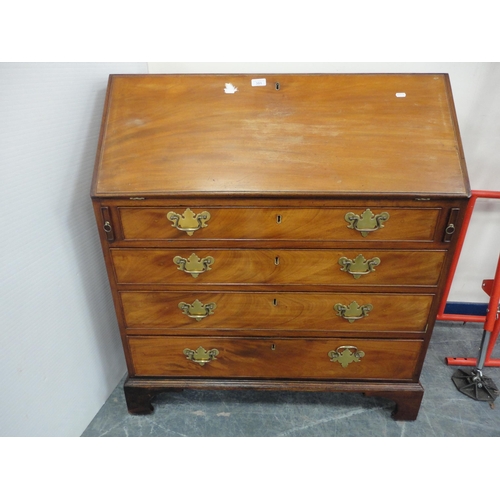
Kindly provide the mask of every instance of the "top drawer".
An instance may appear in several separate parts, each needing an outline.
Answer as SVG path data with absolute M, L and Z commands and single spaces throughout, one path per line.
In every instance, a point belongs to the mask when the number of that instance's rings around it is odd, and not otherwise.
M 182 240 L 186 241 L 201 240 L 306 240 L 331 241 L 433 241 L 440 208 L 403 208 L 367 206 L 355 207 L 332 208 L 308 207 L 304 208 L 266 207 L 190 207 L 119 207 L 118 211 L 124 240 L 132 241 L 143 240 Z

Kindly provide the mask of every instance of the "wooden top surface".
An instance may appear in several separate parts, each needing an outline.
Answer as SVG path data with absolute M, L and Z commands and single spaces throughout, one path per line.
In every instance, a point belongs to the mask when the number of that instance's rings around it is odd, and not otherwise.
M 348 196 L 352 195 L 383 196 L 387 194 L 450 196 L 468 196 L 469 188 L 448 77 L 442 74 L 364 74 L 280 75 L 111 75 L 109 83 L 92 191 L 93 196 L 182 195 L 281 195 L 288 196 L 329 195 Z M 266 85 L 252 86 L 252 79 L 266 79 Z M 238 89 L 233 93 L 225 93 L 226 83 Z

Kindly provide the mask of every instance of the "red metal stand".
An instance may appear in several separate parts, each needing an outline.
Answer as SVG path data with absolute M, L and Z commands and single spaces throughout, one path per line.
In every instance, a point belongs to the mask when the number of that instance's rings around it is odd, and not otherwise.
M 500 192 L 492 191 L 472 191 L 471 196 L 465 213 L 463 226 L 458 238 L 457 247 L 438 312 L 437 319 L 447 321 L 473 322 L 484 323 L 484 330 L 491 333 L 488 343 L 486 353 L 484 360 L 484 366 L 491 367 L 500 367 L 500 359 L 492 359 L 491 356 L 498 336 L 500 331 L 500 317 L 498 317 L 498 311 L 500 299 L 500 255 L 498 262 L 494 280 L 484 280 L 482 285 L 484 290 L 490 297 L 488 308 L 486 316 L 446 314 L 444 312 L 451 287 L 467 231 L 477 198 L 500 199 Z M 478 362 L 478 358 L 461 358 L 449 357 L 445 359 L 448 365 L 465 366 L 477 366 Z

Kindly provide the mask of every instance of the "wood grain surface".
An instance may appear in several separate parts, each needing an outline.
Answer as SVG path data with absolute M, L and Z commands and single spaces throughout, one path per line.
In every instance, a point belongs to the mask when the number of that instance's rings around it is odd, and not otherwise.
M 285 193 L 369 194 L 374 193 L 466 194 L 464 163 L 454 115 L 450 107 L 451 95 L 447 74 L 406 74 L 338 75 L 266 75 L 266 86 L 252 86 L 253 75 L 163 75 L 111 76 L 104 120 L 105 130 L 98 156 L 94 195 L 173 193 L 246 193 L 250 194 Z M 238 89 L 232 94 L 225 93 L 226 82 Z
M 330 241 L 429 241 L 433 240 L 439 209 L 418 209 L 360 205 L 356 207 L 336 208 L 263 208 L 253 207 L 243 208 L 229 207 L 225 208 L 205 206 L 193 210 L 197 215 L 208 210 L 211 218 L 204 227 L 195 231 L 190 235 L 174 227 L 166 216 L 173 211 L 181 216 L 186 209 L 177 207 L 119 208 L 119 216 L 125 240 L 170 240 L 175 239 L 187 241 L 204 239 L 271 239 L 275 240 L 292 239 Z M 361 217 L 368 208 L 375 216 L 385 212 L 389 214 L 389 219 L 383 222 L 383 226 L 365 237 L 357 230 L 349 228 L 345 218 L 347 214 L 352 213 Z
M 191 291 L 178 292 L 120 292 L 126 325 L 130 328 L 155 328 L 164 330 L 187 329 L 203 330 L 208 335 L 217 329 L 226 331 L 226 335 L 237 335 L 236 329 L 269 330 L 267 329 L 287 330 L 287 335 L 301 336 L 303 330 L 316 331 L 345 331 L 349 332 L 368 331 L 424 331 L 433 297 L 432 295 L 379 294 L 371 293 L 282 293 L 260 292 L 251 293 Z M 350 322 L 337 315 L 334 306 L 338 303 L 348 306 L 354 301 L 360 306 L 371 304 L 373 308 L 366 317 Z M 184 314 L 179 307 L 180 302 L 192 304 L 198 299 L 203 304 L 216 303 L 216 308 L 213 313 L 199 321 Z
M 154 337 L 133 337 L 128 339 L 133 356 L 135 374 L 139 376 L 192 376 L 209 378 L 226 377 L 251 377 L 283 379 L 290 378 L 337 379 L 390 379 L 395 380 L 412 379 L 422 345 L 422 341 L 376 340 L 336 338 L 332 339 L 263 339 L 241 338 L 235 339 L 186 337 L 182 338 Z M 356 347 L 365 354 L 358 362 L 351 362 L 344 368 L 340 363 L 329 360 L 328 352 L 347 345 Z M 202 366 L 187 359 L 183 351 L 186 348 L 194 350 L 201 346 L 207 350 L 216 348 L 219 352 L 216 359 Z
M 152 284 L 197 286 L 215 284 L 227 285 L 266 284 L 271 286 L 279 284 L 294 285 L 347 285 L 354 286 L 375 285 L 398 286 L 437 286 L 446 252 L 442 251 L 393 251 L 368 249 L 318 250 L 258 249 L 254 250 L 238 249 L 191 249 L 111 249 L 111 255 L 118 284 Z M 343 266 L 338 261 L 344 257 L 353 261 L 360 255 L 366 260 L 378 258 L 380 263 L 370 272 L 357 278 L 346 271 L 342 271 Z M 192 256 L 195 261 L 210 257 L 213 261 L 208 270 L 195 276 L 180 269 L 174 261 L 177 257 L 188 259 Z

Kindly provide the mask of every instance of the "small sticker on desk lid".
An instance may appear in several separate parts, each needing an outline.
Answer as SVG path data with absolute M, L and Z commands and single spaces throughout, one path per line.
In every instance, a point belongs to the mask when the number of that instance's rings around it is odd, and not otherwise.
M 258 86 L 266 86 L 266 79 L 264 78 L 260 78 L 258 79 L 253 79 L 251 80 L 251 84 L 253 87 Z
M 406 97 L 406 93 L 402 92 L 397 92 L 395 95 L 397 96 L 395 97 L 402 98 Z
M 230 83 L 225 83 L 224 93 L 233 94 L 238 91 L 237 87 Z

